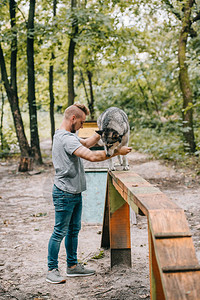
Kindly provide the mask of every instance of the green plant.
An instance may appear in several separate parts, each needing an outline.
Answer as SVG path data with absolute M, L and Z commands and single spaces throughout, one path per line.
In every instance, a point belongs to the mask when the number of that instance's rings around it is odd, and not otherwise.
M 105 255 L 103 250 L 102 250 L 99 252 L 100 253 L 95 255 L 91 258 L 94 259 L 102 259 Z

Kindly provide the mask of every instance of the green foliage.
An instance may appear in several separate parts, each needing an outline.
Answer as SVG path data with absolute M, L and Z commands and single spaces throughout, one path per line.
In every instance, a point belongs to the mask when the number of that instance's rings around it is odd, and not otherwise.
M 75 63 L 75 84 L 76 100 L 87 104 L 85 93 L 81 79 L 80 70 L 83 73 L 87 89 L 89 90 L 86 72 L 91 70 L 95 103 L 96 117 L 105 109 L 110 106 L 119 106 L 127 112 L 133 132 L 132 137 L 135 146 L 138 150 L 152 153 L 161 159 L 179 160 L 188 155 L 183 153 L 182 127 L 181 123 L 182 97 L 179 86 L 178 73 L 177 43 L 179 36 L 181 23 L 178 16 L 182 14 L 182 2 L 174 0 L 169 2 L 174 4 L 174 11 L 166 3 L 170 1 L 145 0 L 79 1 L 77 8 L 72 11 L 70 7 L 70 1 L 62 0 L 58 2 L 56 17 L 53 17 L 53 1 L 43 0 L 36 3 L 35 30 L 34 34 L 36 85 L 36 95 L 38 114 L 40 139 L 50 137 L 50 123 L 48 115 L 49 107 L 49 80 L 48 75 L 50 63 L 54 66 L 54 83 L 55 111 L 63 112 L 67 104 L 67 60 L 69 41 L 73 34 L 71 24 L 75 17 L 78 27 L 78 33 L 75 38 L 76 44 Z M 29 123 L 27 97 L 27 74 L 26 45 L 27 33 L 26 26 L 29 0 L 18 0 L 17 21 L 16 27 L 18 39 L 18 63 L 17 68 L 19 101 L 25 125 L 26 133 L 29 139 Z M 187 60 L 190 80 L 193 91 L 193 102 L 195 135 L 197 142 L 197 154 L 200 147 L 199 125 L 200 101 L 200 82 L 199 78 L 200 68 L 199 64 L 200 52 L 200 24 L 198 20 L 193 25 L 193 29 L 197 32 L 197 36 L 188 39 Z M 10 67 L 10 43 L 14 32 L 10 30 L 9 9 L 9 2 L 4 0 L 0 5 L 1 44 L 3 48 L 8 71 Z M 10 112 L 6 105 L 6 118 L 3 130 L 4 136 L 9 148 L 12 144 L 16 144 L 16 138 L 11 117 L 7 123 Z M 195 17 L 197 13 L 196 3 L 193 8 L 192 16 Z M 62 115 L 56 113 L 56 120 L 60 120 Z M 54 51 L 55 59 L 51 60 L 51 52 Z
M 103 250 L 100 251 L 100 252 L 92 257 L 92 259 L 100 259 L 104 258 L 105 254 Z
M 164 129 L 159 132 L 155 129 L 149 128 L 140 128 L 142 129 L 134 130 L 131 134 L 131 143 L 135 150 L 154 155 L 157 158 L 177 161 L 182 159 L 182 155 L 184 154 L 181 138 L 174 133 L 168 132 L 167 133 Z
M 5 141 L 3 150 L 1 150 L 1 144 L 0 147 L 0 157 L 2 157 L 8 155 L 12 155 L 16 153 L 19 153 L 19 149 L 17 141 L 16 133 L 14 127 L 10 109 L 7 102 L 5 109 L 4 120 L 3 125 L 4 141 Z M 50 127 L 49 112 L 40 110 L 38 113 L 38 122 L 40 141 L 51 138 L 50 131 Z M 27 138 L 30 140 L 29 121 L 29 115 L 27 111 L 25 110 L 22 114 L 23 119 Z M 63 117 L 63 113 L 55 113 L 55 123 L 57 129 L 59 127 Z
M 149 119 L 145 122 L 146 123 L 142 122 L 141 126 L 136 125 L 134 129 L 132 129 L 131 133 L 130 144 L 135 150 L 152 155 L 155 158 L 164 160 L 168 161 L 172 161 L 183 167 L 187 166 L 189 167 L 194 166 L 194 170 L 198 176 L 200 173 L 200 165 L 199 161 L 200 147 L 200 132 L 199 128 L 195 130 L 195 132 L 197 143 L 197 150 L 195 154 L 197 156 L 191 156 L 189 152 L 188 153 L 184 151 L 183 143 L 182 138 L 180 127 L 181 125 L 179 121 L 171 121 L 163 123 L 158 122 Z
M 10 149 L 11 151 L 9 144 L 8 144 L 6 139 L 4 135 L 3 135 L 0 142 L 0 158 L 4 157 L 10 154 Z
M 5 156 L 19 152 L 19 149 L 16 136 L 14 125 L 12 119 L 11 113 L 8 105 L 9 104 L 5 105 L 5 111 L 7 111 L 4 116 L 3 129 L 3 141 L 2 145 L 0 142 L 0 158 L 1 158 Z

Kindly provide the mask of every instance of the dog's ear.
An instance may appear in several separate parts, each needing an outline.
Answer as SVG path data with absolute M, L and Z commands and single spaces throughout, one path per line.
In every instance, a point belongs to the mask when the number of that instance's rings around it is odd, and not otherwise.
M 102 136 L 103 132 L 103 130 L 96 130 L 95 132 L 101 136 Z

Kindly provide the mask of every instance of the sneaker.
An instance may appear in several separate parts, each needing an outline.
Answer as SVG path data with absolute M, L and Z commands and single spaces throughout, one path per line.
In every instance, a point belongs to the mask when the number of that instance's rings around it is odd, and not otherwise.
M 58 269 L 54 269 L 48 272 L 46 277 L 46 281 L 50 283 L 57 284 L 66 282 L 66 279 L 61 276 L 59 271 Z
M 67 276 L 71 277 L 82 276 L 88 276 L 93 275 L 95 274 L 95 270 L 86 269 L 82 264 L 78 263 L 76 267 L 72 268 L 67 267 Z

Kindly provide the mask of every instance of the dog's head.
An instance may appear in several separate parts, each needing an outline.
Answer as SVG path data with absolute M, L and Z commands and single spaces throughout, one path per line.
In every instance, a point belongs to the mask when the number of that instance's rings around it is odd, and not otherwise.
M 120 135 L 116 130 L 108 128 L 105 128 L 107 129 L 96 131 L 96 132 L 101 135 L 101 138 L 104 144 L 106 153 L 106 156 L 109 157 L 113 155 L 115 149 L 118 147 L 122 140 L 123 135 Z

